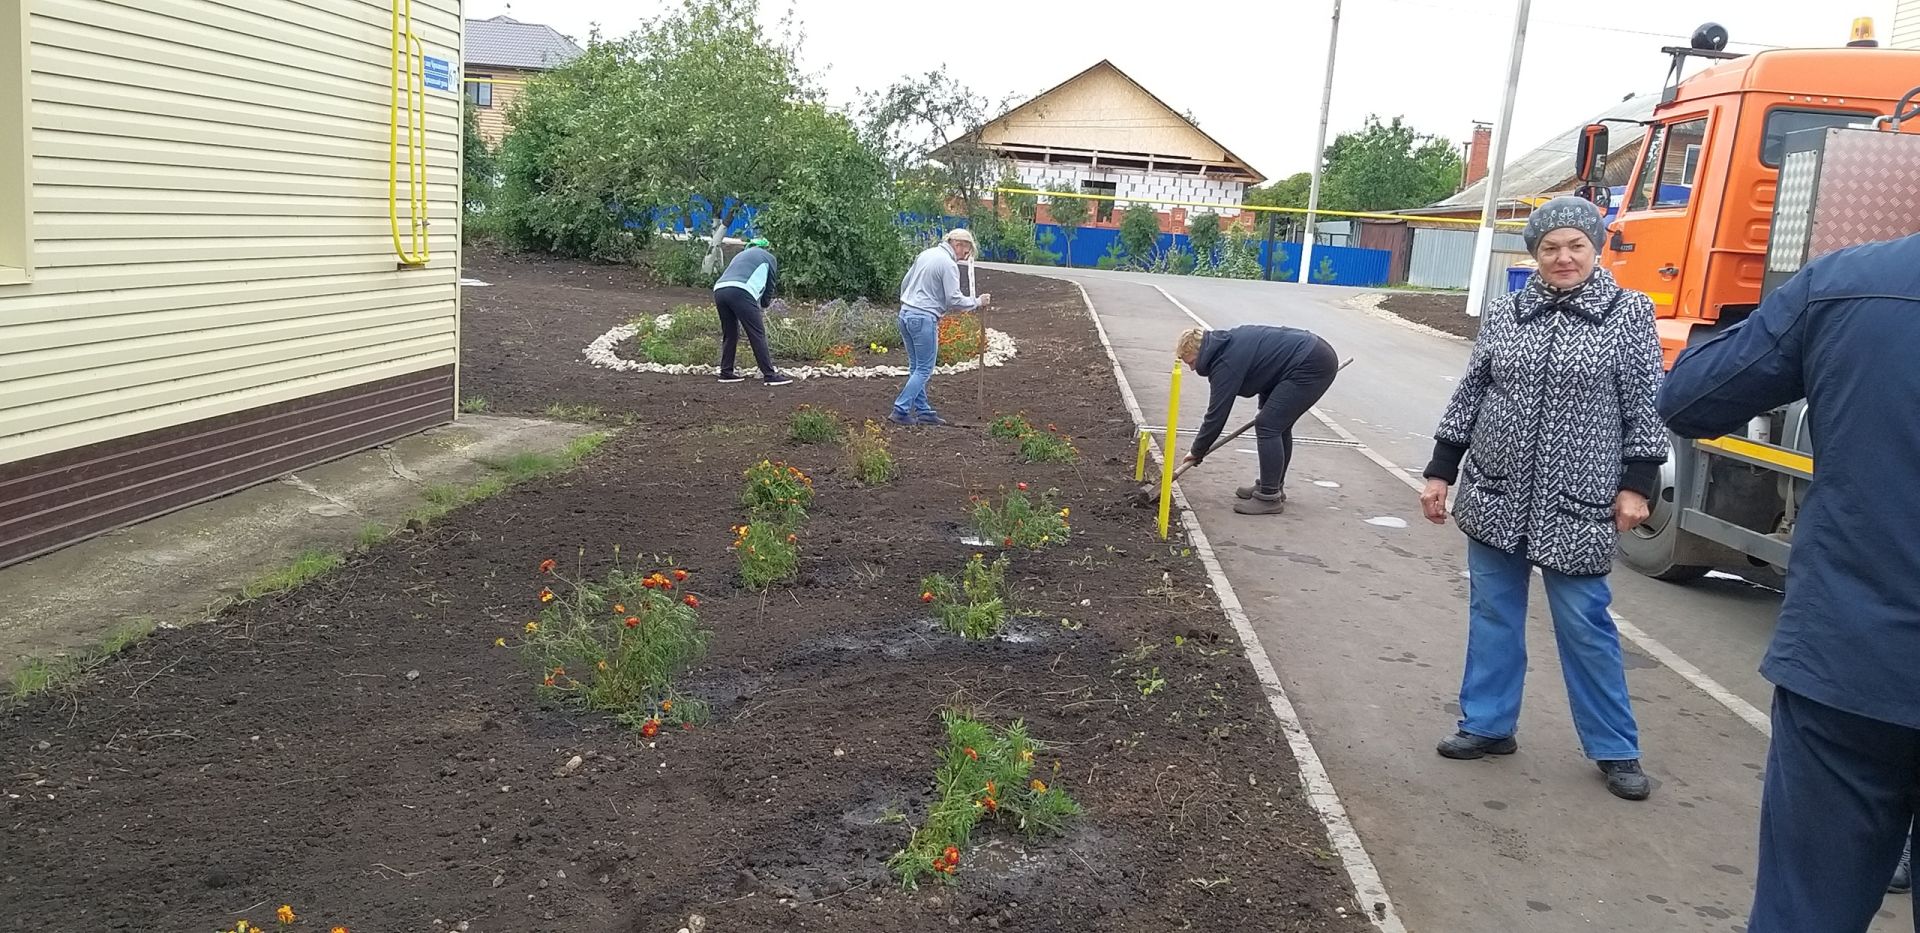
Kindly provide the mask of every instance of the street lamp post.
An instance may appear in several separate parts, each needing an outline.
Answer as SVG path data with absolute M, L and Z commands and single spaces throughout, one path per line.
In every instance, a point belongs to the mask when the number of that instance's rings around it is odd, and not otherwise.
M 1480 315 L 1486 301 L 1490 275 L 1491 253 L 1499 202 L 1500 191 L 1523 57 L 1523 51 L 1531 0 L 1518 0 L 1508 66 L 1507 79 L 1499 122 L 1496 126 L 1493 159 L 1488 173 L 1481 222 L 1476 239 L 1470 275 L 1467 314 L 1476 316 Z
M 1325 79 L 1323 85 L 1320 119 L 1313 159 L 1308 207 L 1306 216 L 1298 281 L 1304 285 L 1310 282 L 1311 261 L 1317 230 L 1316 213 L 1318 208 L 1330 115 L 1331 94 L 1334 78 L 1342 0 L 1334 0 Z

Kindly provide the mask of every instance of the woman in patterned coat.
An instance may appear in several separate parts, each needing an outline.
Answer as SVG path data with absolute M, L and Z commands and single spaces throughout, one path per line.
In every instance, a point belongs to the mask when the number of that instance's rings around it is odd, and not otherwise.
M 1618 535 L 1645 521 L 1668 439 L 1654 404 L 1663 367 L 1651 300 L 1621 287 L 1596 263 L 1605 225 L 1592 203 L 1564 196 L 1539 207 L 1529 220 L 1523 237 L 1540 266 L 1523 289 L 1489 302 L 1471 358 L 1436 432 L 1436 446 L 1421 499 L 1428 520 L 1445 524 L 1449 486 L 1460 483 L 1452 512 L 1469 541 L 1470 623 L 1457 733 L 1440 742 L 1438 752 L 1451 759 L 1513 754 L 1527 662 L 1525 635 L 1529 579 L 1535 566 L 1542 571 L 1574 722 L 1586 756 L 1597 763 L 1612 794 L 1633 801 L 1647 798 L 1651 784 L 1641 768 L 1637 728 L 1630 703 L 1608 582 Z

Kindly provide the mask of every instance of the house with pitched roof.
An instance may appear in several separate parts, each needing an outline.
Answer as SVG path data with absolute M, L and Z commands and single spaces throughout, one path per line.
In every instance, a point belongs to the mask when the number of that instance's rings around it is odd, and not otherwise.
M 1161 213 L 1163 230 L 1184 230 L 1187 213 L 1205 211 L 1173 202 L 1241 204 L 1246 189 L 1266 179 L 1253 167 L 1109 61 L 1102 60 L 986 124 L 965 141 L 983 147 L 1010 164 L 1023 185 L 1038 188 L 1067 184 L 1083 192 L 1148 201 Z M 1111 226 L 1118 220 L 1113 201 L 1097 202 L 1091 226 Z M 1215 211 L 1226 218 L 1242 213 L 1233 207 Z M 1041 222 L 1050 222 L 1043 204 Z
M 465 78 L 466 96 L 475 106 L 479 131 L 488 144 L 497 146 L 507 132 L 507 110 L 528 77 L 563 66 L 584 53 L 577 44 L 550 26 L 520 22 L 508 16 L 502 15 L 482 20 L 466 20 Z

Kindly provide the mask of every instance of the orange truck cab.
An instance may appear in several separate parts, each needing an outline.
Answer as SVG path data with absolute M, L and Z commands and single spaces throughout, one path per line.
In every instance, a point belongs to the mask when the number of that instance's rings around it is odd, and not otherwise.
M 1920 77 L 1920 51 L 1865 48 L 1768 50 L 1726 60 L 1668 88 L 1664 102 L 1657 107 L 1600 262 L 1625 286 L 1651 296 L 1668 366 L 1699 329 L 1717 330 L 1743 319 L 1760 301 L 1779 168 L 1789 133 L 1866 123 L 1889 112 Z M 1674 50 L 1675 55 L 1723 57 L 1719 50 Z M 1903 131 L 1920 132 L 1920 124 L 1909 124 Z
M 1771 290 L 1814 255 L 1852 244 L 1920 232 L 1920 105 L 1920 52 L 1877 48 L 1868 20 L 1859 20 L 1849 48 L 1772 50 L 1744 56 L 1726 52 L 1727 31 L 1713 23 L 1700 28 L 1688 48 L 1666 48 L 1673 64 L 1662 101 L 1654 111 L 1599 260 L 1623 286 L 1650 295 L 1668 368 L 1680 352 L 1745 319 Z M 1633 569 L 1659 579 L 1685 582 L 1722 567 L 1780 583 L 1789 561 L 1795 515 L 1814 474 L 1804 400 L 1758 419 L 1740 436 L 1693 442 L 1676 439 L 1646 524 L 1620 537 L 1621 558 Z M 1608 126 L 1587 126 L 1575 157 L 1583 195 L 1604 206 L 1614 197 L 1605 185 Z M 1697 58 L 1715 62 L 1709 68 L 1680 81 L 1686 63 Z

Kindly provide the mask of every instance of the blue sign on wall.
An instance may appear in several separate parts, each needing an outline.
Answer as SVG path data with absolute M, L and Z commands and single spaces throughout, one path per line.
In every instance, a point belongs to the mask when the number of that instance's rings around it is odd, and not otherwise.
M 451 64 L 448 60 L 430 57 L 423 57 L 422 71 L 424 87 L 429 90 L 452 91 L 452 71 Z

